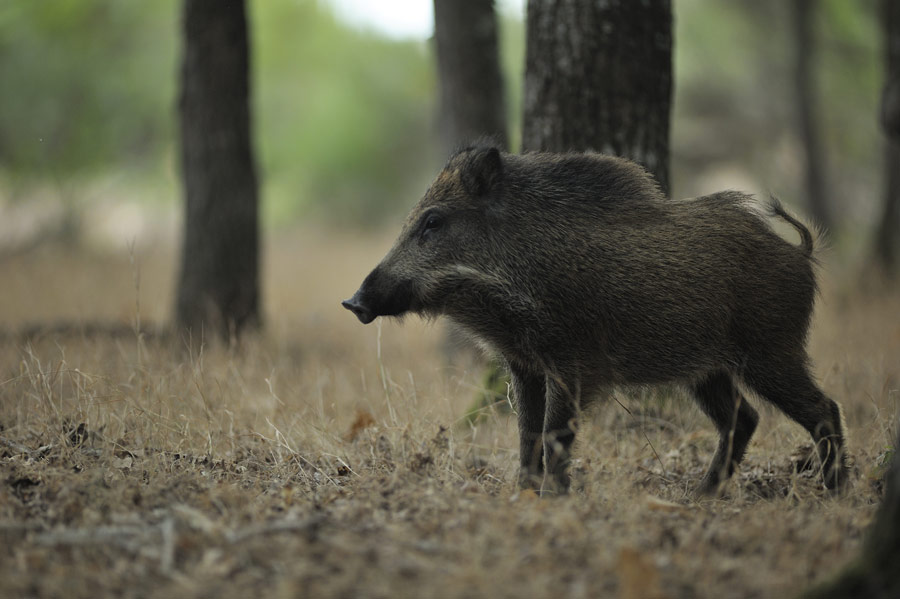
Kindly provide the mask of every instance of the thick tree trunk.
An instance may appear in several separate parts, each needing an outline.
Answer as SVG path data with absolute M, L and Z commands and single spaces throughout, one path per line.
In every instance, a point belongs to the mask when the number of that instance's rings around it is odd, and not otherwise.
M 613 0 L 586 2 L 579 0 L 530 0 L 528 5 L 523 137 L 523 150 L 567 151 L 592 150 L 630 158 L 643 165 L 655 176 L 666 194 L 669 188 L 669 136 L 672 87 L 672 16 L 670 0 Z
M 184 42 L 181 70 L 179 107 L 182 174 L 185 200 L 185 227 L 176 310 L 177 322 L 196 338 L 213 329 L 226 336 L 235 335 L 245 327 L 259 324 L 259 282 L 257 181 L 250 134 L 248 30 L 244 0 L 184 0 L 182 18 Z
M 877 261 L 888 276 L 897 277 L 900 258 L 900 3 L 895 0 L 882 0 L 882 22 L 884 30 L 885 56 L 885 82 L 882 95 L 881 112 L 881 124 L 886 137 L 884 199 L 883 211 L 876 235 L 875 252 Z
M 492 0 L 434 0 L 435 37 L 439 77 L 442 138 L 448 151 L 468 142 L 487 136 L 505 147 L 507 141 L 503 82 L 499 66 L 497 21 Z
M 813 75 L 813 66 L 815 54 L 815 41 L 813 33 L 813 8 L 814 0 L 791 0 L 791 10 L 795 47 L 795 107 L 798 130 L 805 160 L 804 180 L 808 206 L 811 214 L 818 224 L 826 228 L 831 228 L 832 224 L 823 171 L 824 160 L 818 125 L 818 108 Z

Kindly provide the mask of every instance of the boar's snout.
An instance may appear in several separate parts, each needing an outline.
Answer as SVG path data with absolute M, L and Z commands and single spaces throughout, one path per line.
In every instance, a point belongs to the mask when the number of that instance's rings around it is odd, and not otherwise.
M 368 324 L 379 316 L 399 316 L 412 309 L 412 286 L 411 282 L 400 279 L 389 274 L 382 267 L 378 267 L 368 275 L 354 295 L 349 299 L 342 302 L 342 306 L 353 312 L 363 324 Z
M 341 305 L 345 308 L 353 312 L 363 324 L 368 324 L 375 319 L 375 314 L 363 304 L 360 298 L 360 291 L 358 291 L 349 299 L 342 301 Z

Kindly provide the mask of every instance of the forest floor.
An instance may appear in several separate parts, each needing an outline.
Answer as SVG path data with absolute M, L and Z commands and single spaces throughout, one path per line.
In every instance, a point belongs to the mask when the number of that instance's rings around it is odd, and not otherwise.
M 351 294 L 390 243 L 389 237 L 307 230 L 271 241 L 265 252 L 265 332 L 231 347 L 212 342 L 193 354 L 184 340 L 157 332 L 170 313 L 176 257 L 164 247 L 123 250 L 118 255 L 48 246 L 0 260 L 0 470 L 0 597 L 658 597 L 789 597 L 832 575 L 855 557 L 882 494 L 881 476 L 895 434 L 900 384 L 900 291 L 857 292 L 853 272 L 840 276 L 826 268 L 810 346 L 820 384 L 844 406 L 855 467 L 851 489 L 837 498 L 822 491 L 817 471 L 798 469 L 810 447 L 806 432 L 770 407 L 754 401 L 763 416 L 743 466 L 720 499 L 695 502 L 690 496 L 716 446 L 715 430 L 688 399 L 670 391 L 621 391 L 586 414 L 576 448 L 573 491 L 568 496 L 542 499 L 514 487 L 518 452 L 514 416 L 492 408 L 473 426 L 462 417 L 482 384 L 483 366 L 465 354 L 450 361 L 442 347 L 443 327 L 413 318 L 363 327 L 338 302 Z M 57 325 L 100 322 L 102 327 Z

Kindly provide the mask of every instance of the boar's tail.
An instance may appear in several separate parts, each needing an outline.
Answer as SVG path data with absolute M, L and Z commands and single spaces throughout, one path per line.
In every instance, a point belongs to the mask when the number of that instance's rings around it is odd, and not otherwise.
M 786 211 L 779 200 L 773 196 L 770 196 L 770 201 L 768 207 L 771 215 L 779 217 L 787 222 L 797 230 L 801 237 L 801 246 L 807 258 L 812 258 L 814 249 L 814 238 L 810 229 Z

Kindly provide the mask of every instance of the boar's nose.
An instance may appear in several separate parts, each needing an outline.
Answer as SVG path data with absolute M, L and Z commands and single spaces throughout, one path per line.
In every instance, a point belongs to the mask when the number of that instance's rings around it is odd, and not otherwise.
M 358 297 L 359 293 L 357 292 L 354 296 L 347 300 L 342 301 L 342 306 L 355 314 L 361 323 L 368 324 L 372 322 L 375 318 L 375 314 L 369 309 L 361 303 Z

